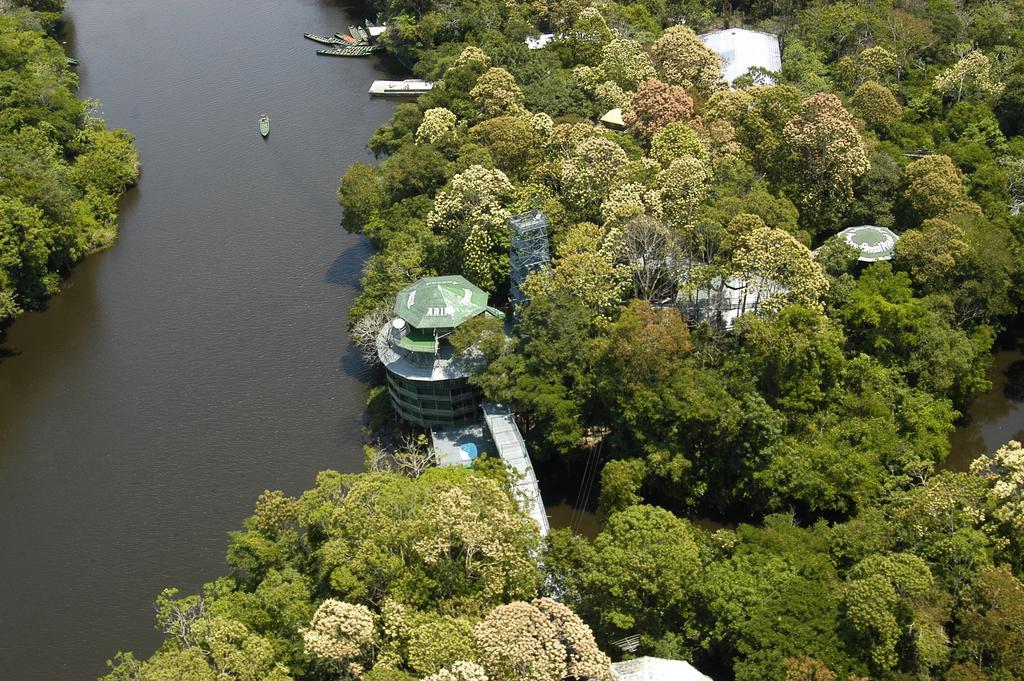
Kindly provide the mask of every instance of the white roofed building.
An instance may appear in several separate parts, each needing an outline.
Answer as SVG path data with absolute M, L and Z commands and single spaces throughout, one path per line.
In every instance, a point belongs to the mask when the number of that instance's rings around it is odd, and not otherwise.
M 782 68 L 781 50 L 778 37 L 774 34 L 737 28 L 732 28 L 699 35 L 700 40 L 710 49 L 718 54 L 722 61 L 723 78 L 730 85 L 739 77 L 747 74 L 751 68 L 758 67 L 773 72 L 779 72 Z
M 536 36 L 527 37 L 524 42 L 530 50 L 542 49 L 555 39 L 555 34 L 547 33 Z
M 859 260 L 863 262 L 873 262 L 881 260 L 890 260 L 894 257 L 896 245 L 900 237 L 888 228 L 871 225 L 862 225 L 844 229 L 835 236 L 860 251 Z
M 786 292 L 785 288 L 771 281 L 755 275 L 748 279 L 735 275 L 727 278 L 717 276 L 697 286 L 682 285 L 677 296 L 677 302 L 686 317 L 698 322 L 707 321 L 713 328 L 725 331 L 732 330 L 738 318 L 747 313 L 755 313 L 774 296 Z
M 703 674 L 686 661 L 649 657 L 642 657 L 611 664 L 616 681 L 714 681 L 709 677 Z

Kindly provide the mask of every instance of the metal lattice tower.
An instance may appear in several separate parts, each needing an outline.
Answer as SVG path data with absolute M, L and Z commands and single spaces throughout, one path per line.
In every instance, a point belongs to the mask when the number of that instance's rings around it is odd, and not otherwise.
M 550 263 L 548 236 L 549 222 L 544 214 L 536 208 L 509 218 L 508 223 L 512 230 L 510 252 L 511 282 L 510 293 L 511 301 L 516 308 L 526 302 L 527 298 L 520 288 L 530 273 L 538 270 Z

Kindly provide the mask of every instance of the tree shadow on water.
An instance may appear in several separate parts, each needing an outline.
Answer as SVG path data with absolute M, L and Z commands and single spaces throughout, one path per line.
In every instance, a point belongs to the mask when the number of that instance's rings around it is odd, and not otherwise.
M 373 249 L 366 238 L 359 237 L 353 244 L 341 252 L 331 264 L 325 274 L 325 281 L 332 285 L 350 287 L 356 294 L 359 290 L 360 278 L 364 263 L 373 253 Z M 366 386 L 376 381 L 374 368 L 366 366 L 359 349 L 354 346 L 347 334 L 344 338 L 344 349 L 338 360 L 338 369 L 340 373 L 355 379 Z M 352 300 L 345 300 L 346 308 L 338 311 L 346 320 L 348 313 L 347 306 Z
M 1018 360 L 1010 364 L 1005 371 L 1006 381 L 1003 388 L 1004 395 L 1007 399 L 1018 402 L 1024 401 L 1024 360 Z
M 18 356 L 22 353 L 13 349 L 0 345 L 0 364 L 6 359 Z M 3 343 L 5 339 L 2 333 L 0 333 L 0 343 Z
M 360 237 L 357 241 L 340 253 L 332 263 L 325 275 L 325 280 L 332 285 L 347 286 L 357 289 L 359 285 L 359 281 L 364 263 L 372 254 L 373 250 L 367 239 Z
M 365 385 L 376 383 L 376 372 L 374 367 L 369 367 L 364 361 L 359 350 L 349 340 L 345 345 L 344 353 L 339 357 L 338 366 L 340 372 L 356 380 Z

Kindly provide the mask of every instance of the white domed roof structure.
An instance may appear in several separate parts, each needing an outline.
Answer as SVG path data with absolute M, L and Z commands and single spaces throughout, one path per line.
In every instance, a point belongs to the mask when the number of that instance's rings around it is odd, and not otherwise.
M 847 228 L 841 231 L 835 236 L 861 252 L 858 259 L 863 262 L 872 262 L 892 259 L 899 236 L 888 228 L 871 225 L 864 225 Z

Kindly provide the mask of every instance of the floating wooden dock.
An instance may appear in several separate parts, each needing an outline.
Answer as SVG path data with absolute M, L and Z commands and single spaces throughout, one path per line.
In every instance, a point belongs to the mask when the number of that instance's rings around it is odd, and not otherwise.
M 418 96 L 430 91 L 433 87 L 433 83 L 417 79 L 408 79 L 401 81 L 375 80 L 371 85 L 368 91 L 371 96 Z
M 336 37 L 331 37 L 309 33 L 303 33 L 304 37 L 310 40 L 327 45 L 336 45 L 343 44 L 344 41 Z
M 350 45 L 342 47 L 317 50 L 317 54 L 324 56 L 347 57 L 361 57 L 368 56 L 383 49 L 379 46 L 363 45 Z

